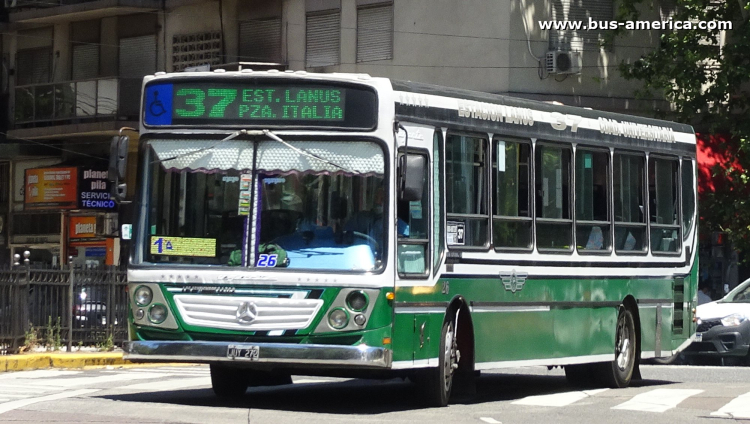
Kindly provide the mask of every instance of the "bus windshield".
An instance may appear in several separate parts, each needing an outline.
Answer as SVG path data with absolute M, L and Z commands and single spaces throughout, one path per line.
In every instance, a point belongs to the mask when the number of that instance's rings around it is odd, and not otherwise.
M 150 140 L 149 171 L 148 219 L 145 251 L 147 262 L 315 270 L 352 271 L 375 271 L 382 267 L 385 247 L 383 213 L 385 204 L 384 155 L 381 147 L 372 142 L 350 141 L 292 141 L 280 139 L 260 142 L 205 140 Z

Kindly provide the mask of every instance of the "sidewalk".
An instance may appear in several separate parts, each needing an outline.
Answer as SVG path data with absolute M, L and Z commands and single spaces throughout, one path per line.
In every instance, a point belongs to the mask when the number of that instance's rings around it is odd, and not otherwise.
M 109 366 L 128 365 L 132 363 L 123 359 L 123 352 L 90 352 L 82 351 L 70 352 L 58 351 L 56 352 L 36 352 L 13 355 L 0 355 L 0 372 L 19 371 L 52 368 L 82 368 L 92 366 Z

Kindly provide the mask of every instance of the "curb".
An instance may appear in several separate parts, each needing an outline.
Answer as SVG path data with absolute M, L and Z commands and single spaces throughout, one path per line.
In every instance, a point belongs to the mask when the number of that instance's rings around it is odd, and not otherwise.
M 46 353 L 0 356 L 0 372 L 19 371 L 52 368 L 82 368 L 90 366 L 107 366 L 128 365 L 132 364 L 130 361 L 124 360 L 122 352 L 99 352 L 95 353 Z

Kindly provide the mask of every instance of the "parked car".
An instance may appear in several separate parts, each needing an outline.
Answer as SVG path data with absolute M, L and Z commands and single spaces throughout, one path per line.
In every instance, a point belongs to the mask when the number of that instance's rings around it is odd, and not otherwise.
M 107 307 L 105 302 L 94 298 L 91 294 L 93 290 L 83 287 L 76 297 L 73 316 L 75 321 L 79 327 L 99 327 L 106 326 L 107 322 Z
M 695 341 L 684 351 L 685 358 L 692 363 L 703 359 L 714 358 L 724 364 L 733 364 L 744 363 L 750 366 L 750 278 L 740 284 L 723 298 L 719 300 L 699 305 L 696 312 L 698 322 Z

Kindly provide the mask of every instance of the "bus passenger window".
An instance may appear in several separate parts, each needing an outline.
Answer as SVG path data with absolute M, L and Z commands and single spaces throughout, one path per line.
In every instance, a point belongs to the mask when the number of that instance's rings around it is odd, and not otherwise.
M 644 252 L 647 246 L 646 233 L 647 225 L 645 219 L 644 200 L 645 156 L 640 155 L 615 152 L 614 157 L 613 179 L 614 187 L 615 251 Z
M 537 247 L 541 249 L 572 250 L 572 223 L 570 199 L 570 173 L 571 151 L 567 148 L 543 144 L 538 144 L 536 151 L 536 181 Z
M 449 134 L 446 139 L 446 208 L 448 225 L 449 229 L 454 228 L 461 232 L 451 232 L 447 234 L 448 245 L 453 248 L 470 247 L 482 247 L 486 245 L 488 240 L 488 224 L 489 220 L 487 200 L 486 156 L 487 152 L 487 139 L 453 134 Z
M 675 159 L 661 157 L 652 155 L 649 159 L 649 192 L 650 206 L 649 211 L 651 227 L 651 244 L 652 252 L 678 252 L 680 248 L 678 205 L 678 176 L 679 162 Z
M 529 205 L 530 177 L 530 155 L 531 147 L 530 143 L 522 143 L 495 138 L 492 166 L 493 187 L 492 194 L 493 215 L 492 219 L 493 231 L 493 243 L 496 248 L 507 248 L 528 249 L 532 248 L 532 224 L 531 209 Z
M 605 151 L 599 151 L 577 148 L 576 155 L 575 183 L 576 189 L 576 238 L 579 251 L 585 252 L 600 251 L 609 251 L 611 246 L 611 237 L 609 211 L 609 154 Z

